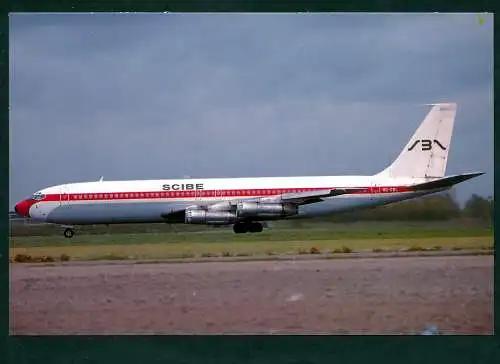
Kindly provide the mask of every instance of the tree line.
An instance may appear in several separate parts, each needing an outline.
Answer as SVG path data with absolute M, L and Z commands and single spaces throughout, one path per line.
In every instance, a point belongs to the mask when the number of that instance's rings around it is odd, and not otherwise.
M 338 222 L 367 221 L 443 221 L 461 218 L 465 218 L 478 219 L 487 222 L 491 222 L 493 217 L 493 198 L 485 198 L 474 193 L 466 202 L 463 207 L 458 204 L 450 193 L 443 194 L 435 195 L 372 208 L 348 212 L 340 214 L 336 214 L 322 218 L 323 221 Z

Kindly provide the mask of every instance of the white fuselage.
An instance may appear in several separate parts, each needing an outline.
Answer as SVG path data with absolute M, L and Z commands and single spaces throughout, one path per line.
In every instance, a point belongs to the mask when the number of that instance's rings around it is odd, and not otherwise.
M 354 193 L 336 197 L 324 198 L 322 202 L 300 206 L 298 214 L 289 218 L 305 218 L 358 208 L 375 206 L 417 197 L 438 191 L 412 191 L 411 186 L 425 179 L 405 178 L 391 179 L 372 176 L 321 176 L 319 177 L 276 177 L 212 179 L 155 180 L 133 181 L 105 181 L 65 184 L 44 189 L 35 194 L 35 198 L 25 201 L 31 201 L 27 213 L 32 219 L 61 224 L 103 224 L 145 222 L 164 222 L 163 214 L 195 205 L 214 204 L 220 201 L 244 201 L 264 197 L 270 197 L 290 193 L 297 193 L 336 188 L 358 187 L 367 189 Z M 261 218 L 255 220 L 268 220 L 271 218 Z

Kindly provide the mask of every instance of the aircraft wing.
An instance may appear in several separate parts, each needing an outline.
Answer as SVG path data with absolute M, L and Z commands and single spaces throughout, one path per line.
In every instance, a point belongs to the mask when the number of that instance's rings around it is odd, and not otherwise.
M 366 190 L 366 188 L 336 188 L 334 189 L 326 189 L 322 190 L 312 191 L 293 193 L 288 193 L 276 196 L 271 197 L 261 198 L 260 201 L 265 202 L 286 202 L 295 203 L 301 205 L 319 202 L 321 202 L 323 198 L 339 196 L 340 195 L 355 193 L 361 191 Z
M 321 202 L 323 198 L 339 196 L 339 195 L 355 193 L 361 191 L 366 190 L 366 188 L 337 188 L 331 189 L 293 193 L 287 193 L 275 196 L 255 198 L 245 199 L 245 201 L 253 201 L 273 203 L 294 203 L 300 205 L 310 204 L 312 203 Z M 236 207 L 236 201 L 229 201 L 223 202 L 219 201 L 206 205 L 194 205 L 189 207 L 196 207 L 204 209 L 212 209 L 222 211 Z M 162 218 L 169 222 L 183 222 L 185 215 L 185 207 L 173 210 L 161 214 Z

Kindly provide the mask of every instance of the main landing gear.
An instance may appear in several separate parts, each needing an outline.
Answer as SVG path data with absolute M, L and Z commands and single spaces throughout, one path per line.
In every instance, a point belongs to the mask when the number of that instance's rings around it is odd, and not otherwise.
M 74 235 L 74 230 L 71 228 L 66 228 L 64 231 L 64 236 L 67 238 L 72 238 Z
M 257 222 L 240 222 L 233 225 L 233 229 L 234 233 L 248 233 L 246 232 L 254 233 L 261 232 L 263 231 L 263 227 L 261 223 Z

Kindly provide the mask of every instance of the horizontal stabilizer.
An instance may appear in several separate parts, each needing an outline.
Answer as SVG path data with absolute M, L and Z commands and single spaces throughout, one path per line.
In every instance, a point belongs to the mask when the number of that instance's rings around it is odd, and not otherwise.
M 484 172 L 474 172 L 470 173 L 467 173 L 445 177 L 440 179 L 415 185 L 411 188 L 417 191 L 435 189 L 448 188 L 454 185 L 465 181 L 479 176 L 484 174 Z

